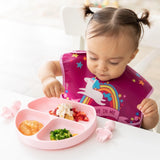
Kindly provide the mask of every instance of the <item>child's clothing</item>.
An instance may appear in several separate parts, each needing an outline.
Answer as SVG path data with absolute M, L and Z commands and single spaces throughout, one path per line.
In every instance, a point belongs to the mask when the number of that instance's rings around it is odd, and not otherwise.
M 143 117 L 142 113 L 137 109 L 137 105 L 141 103 L 142 100 L 150 95 L 152 91 L 152 86 L 141 76 L 128 66 L 126 68 L 125 72 L 119 78 L 104 82 L 98 79 L 88 70 L 86 60 L 86 51 L 75 51 L 73 52 L 64 54 L 61 58 L 61 66 L 63 73 L 63 82 L 65 89 L 65 93 L 61 96 L 66 99 L 75 100 L 82 103 L 88 104 L 95 107 L 98 116 L 107 118 L 132 125 L 139 127 L 141 126 L 141 122 Z

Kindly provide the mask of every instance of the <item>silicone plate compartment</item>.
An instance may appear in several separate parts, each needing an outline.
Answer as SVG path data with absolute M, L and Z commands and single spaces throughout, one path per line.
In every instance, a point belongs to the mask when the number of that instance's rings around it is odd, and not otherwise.
M 95 109 L 91 106 L 76 102 L 59 98 L 48 98 L 44 97 L 33 101 L 28 104 L 28 108 L 20 111 L 18 113 L 15 121 L 18 134 L 21 141 L 26 144 L 36 148 L 43 149 L 53 150 L 66 148 L 71 147 L 80 143 L 85 140 L 92 134 L 96 127 L 96 113 Z M 54 110 L 58 105 L 64 103 L 69 103 L 75 108 L 79 111 L 84 111 L 89 119 L 89 121 L 78 121 L 78 122 L 58 117 L 49 114 L 49 110 Z M 18 129 L 19 124 L 25 120 L 35 120 L 43 124 L 44 126 L 41 130 L 34 135 L 30 136 L 23 135 Z M 52 141 L 50 139 L 50 132 L 51 130 L 60 129 L 65 129 L 70 130 L 71 134 L 77 134 L 76 136 L 62 140 Z

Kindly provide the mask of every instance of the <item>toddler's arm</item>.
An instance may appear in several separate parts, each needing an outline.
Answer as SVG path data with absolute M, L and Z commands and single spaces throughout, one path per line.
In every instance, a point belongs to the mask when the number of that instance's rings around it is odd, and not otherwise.
M 147 98 L 143 100 L 137 107 L 143 114 L 144 115 L 142 123 L 142 127 L 146 129 L 150 129 L 154 128 L 157 124 L 159 120 L 158 107 L 155 101 L 151 99 Z
M 60 62 L 58 61 L 49 61 L 43 65 L 40 69 L 39 73 L 39 77 L 41 81 L 43 87 L 43 91 L 46 96 L 49 97 L 60 97 L 60 95 L 63 91 L 64 93 L 64 88 L 62 84 L 55 78 L 58 76 L 62 76 L 62 70 L 61 72 Z

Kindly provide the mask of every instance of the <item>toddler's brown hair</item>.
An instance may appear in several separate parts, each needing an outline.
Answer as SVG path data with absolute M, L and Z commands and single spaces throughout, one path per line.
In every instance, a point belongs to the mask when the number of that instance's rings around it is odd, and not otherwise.
M 92 16 L 88 24 L 87 30 L 86 33 L 88 38 L 92 38 L 96 36 L 104 35 L 115 36 L 119 35 L 120 33 L 124 34 L 126 33 L 130 35 L 134 41 L 135 45 L 134 44 L 134 49 L 137 49 L 139 42 L 143 29 L 143 28 L 142 24 L 147 25 L 150 27 L 150 23 L 148 19 L 149 17 L 149 11 L 145 9 L 141 16 L 141 18 L 138 18 L 137 14 L 133 11 L 129 9 L 123 8 L 118 8 L 108 7 L 101 9 L 94 13 L 89 7 L 90 6 L 84 6 L 84 17 L 87 17 L 88 15 L 92 15 Z

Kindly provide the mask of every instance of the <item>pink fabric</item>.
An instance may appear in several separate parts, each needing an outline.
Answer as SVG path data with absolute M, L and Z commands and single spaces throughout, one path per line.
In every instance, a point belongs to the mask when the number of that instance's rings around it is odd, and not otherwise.
M 91 105 L 95 107 L 98 116 L 99 116 L 111 119 L 117 121 L 135 126 L 140 127 L 143 116 L 141 112 L 137 109 L 137 105 L 152 92 L 152 86 L 140 75 L 131 68 L 132 67 L 127 66 L 125 71 L 122 76 L 116 79 L 104 82 L 105 81 L 101 81 L 97 78 L 88 70 L 86 62 L 86 51 L 74 51 L 69 53 L 64 54 L 61 58 L 61 66 L 63 73 L 63 83 L 65 87 L 65 92 L 62 96 L 63 98 L 77 101 L 83 103 Z

